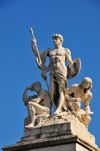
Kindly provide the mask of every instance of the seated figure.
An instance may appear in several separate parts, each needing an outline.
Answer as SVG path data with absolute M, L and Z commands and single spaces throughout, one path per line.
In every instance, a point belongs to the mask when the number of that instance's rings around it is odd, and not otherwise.
M 89 105 L 90 101 L 92 98 L 92 92 L 91 94 L 90 90 L 92 87 L 92 81 L 89 77 L 85 77 L 81 83 L 82 84 L 75 84 L 68 88 L 65 93 L 65 96 L 67 103 L 68 106 L 73 113 L 81 119 L 82 119 L 81 122 L 83 122 L 87 127 L 89 123 L 90 123 L 91 119 L 89 115 L 94 113 L 92 112 L 90 112 L 90 108 Z M 81 102 L 84 101 L 84 110 L 80 109 L 81 105 Z
M 39 120 L 39 116 L 46 116 L 46 117 L 50 115 L 51 109 L 51 103 L 50 99 L 49 94 L 47 91 L 42 89 L 41 87 L 41 83 L 40 82 L 37 82 L 33 83 L 30 87 L 26 87 L 23 95 L 23 101 L 27 107 L 28 111 L 28 117 L 30 117 L 30 124 L 26 126 L 25 127 L 25 128 L 30 129 L 34 127 L 35 126 L 35 122 L 37 119 L 38 123 L 38 126 L 41 126 L 41 121 Z M 37 95 L 33 96 L 35 95 L 28 97 L 27 96 L 27 91 L 29 90 L 37 92 L 38 95 L 36 96 Z

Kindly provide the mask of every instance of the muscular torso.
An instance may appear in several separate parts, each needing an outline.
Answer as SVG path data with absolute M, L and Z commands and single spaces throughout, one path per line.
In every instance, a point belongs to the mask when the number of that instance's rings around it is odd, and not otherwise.
M 86 92 L 85 94 L 84 91 L 79 89 L 79 87 L 77 87 L 77 88 L 74 92 L 74 97 L 77 98 L 77 97 L 81 98 L 81 101 L 86 100 L 88 97 L 88 93 Z
M 50 68 L 55 71 L 57 71 L 61 73 L 66 76 L 67 70 L 65 64 L 65 48 L 62 47 L 57 49 L 51 50 L 50 49 L 49 54 L 48 57 L 49 55 L 50 64 Z
M 87 92 L 83 92 L 85 91 L 81 89 L 79 85 L 76 84 L 76 86 L 72 88 L 71 87 L 72 91 L 70 94 L 72 97 L 77 98 L 81 98 L 81 102 L 87 99 L 90 94 L 91 96 L 91 92 L 88 90 Z M 66 92 L 67 94 L 67 91 Z
M 27 99 L 27 102 L 33 101 L 34 102 L 33 98 L 34 99 L 38 99 L 40 96 L 41 100 L 39 102 L 40 105 L 47 107 L 50 109 L 51 109 L 51 102 L 49 94 L 46 90 L 42 89 L 39 93 L 38 95 L 29 96 Z

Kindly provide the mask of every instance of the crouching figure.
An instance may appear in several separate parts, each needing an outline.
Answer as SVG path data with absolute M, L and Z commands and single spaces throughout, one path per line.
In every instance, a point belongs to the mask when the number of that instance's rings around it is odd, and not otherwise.
M 89 77 L 85 77 L 81 83 L 82 84 L 74 84 L 66 90 L 65 95 L 65 96 L 68 106 L 73 113 L 78 117 L 80 121 L 84 123 L 86 126 L 87 128 L 89 123 L 90 123 L 91 119 L 89 115 L 94 113 L 90 111 L 90 109 L 89 105 L 90 101 L 92 98 L 92 92 L 91 94 L 90 90 L 92 87 L 92 81 Z M 81 106 L 81 102 L 84 101 L 84 110 L 83 110 L 80 108 Z
M 26 87 L 23 95 L 23 101 L 27 107 L 28 113 L 28 117 L 30 121 L 28 125 L 24 127 L 28 129 L 34 128 L 35 124 L 36 123 L 38 124 L 35 126 L 41 126 L 41 119 L 40 121 L 41 117 L 40 119 L 41 116 L 48 117 L 50 115 L 51 109 L 51 103 L 49 95 L 49 93 L 45 90 L 41 88 L 41 84 L 40 82 L 37 82 L 33 83 L 30 87 Z M 27 97 L 27 91 L 29 90 L 37 92 L 38 95 L 35 95 Z

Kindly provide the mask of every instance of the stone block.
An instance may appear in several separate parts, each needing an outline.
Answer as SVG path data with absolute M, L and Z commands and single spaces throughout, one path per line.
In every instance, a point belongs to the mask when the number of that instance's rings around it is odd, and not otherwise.
M 97 146 L 90 143 L 81 139 L 77 136 L 73 135 L 66 135 L 64 136 L 60 136 L 48 138 L 41 139 L 39 138 L 35 140 L 27 141 L 22 142 L 22 141 L 19 142 L 14 145 L 6 146 L 1 149 L 4 151 L 100 151 L 100 150 Z

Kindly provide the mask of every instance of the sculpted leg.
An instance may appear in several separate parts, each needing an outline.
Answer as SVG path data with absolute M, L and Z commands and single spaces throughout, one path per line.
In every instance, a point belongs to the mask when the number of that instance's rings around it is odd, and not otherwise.
M 35 110 L 37 115 L 49 115 L 50 111 L 49 108 L 46 107 L 41 105 L 34 102 L 31 102 Z
M 41 125 L 41 116 L 37 115 L 35 119 L 36 123 L 37 123 L 36 127 L 40 127 Z
M 69 101 L 68 103 L 68 107 L 73 111 L 75 111 L 75 108 L 73 107 L 73 103 Z
M 30 129 L 32 129 L 34 127 L 35 121 L 35 114 L 39 115 L 42 116 L 40 115 L 45 115 L 46 116 L 50 114 L 50 110 L 46 107 L 42 106 L 41 105 L 34 102 L 30 102 L 32 101 L 28 102 L 29 113 L 31 118 L 31 123 L 29 125 L 25 126 L 25 128 Z M 40 123 L 39 119 L 41 118 L 38 118 L 39 126 L 41 126 Z
M 80 111 L 80 102 L 74 103 L 73 103 L 69 101 L 68 104 L 69 108 L 71 109 L 72 113 L 74 113 L 75 116 L 79 116 L 79 117 L 81 116 L 76 113 L 79 111 Z
M 59 86 L 59 94 L 58 105 L 57 109 L 54 114 L 57 114 L 61 112 L 62 106 L 64 103 L 64 98 L 65 100 L 63 89 L 62 90 L 61 86 Z
M 36 112 L 34 107 L 32 103 L 33 102 L 28 102 L 28 108 L 31 119 L 31 123 L 28 125 L 24 127 L 30 129 L 34 127 L 35 119 L 35 114 Z
M 34 106 L 35 109 L 37 114 L 35 120 L 37 124 L 36 127 L 40 127 L 41 125 L 41 120 L 42 118 L 40 117 L 45 116 L 45 117 L 49 116 L 50 112 L 49 108 L 48 108 L 44 106 L 42 106 L 33 102 Z
M 53 99 L 54 91 L 54 82 L 52 78 L 50 78 L 50 85 L 51 95 Z
M 80 111 L 80 102 L 76 102 L 78 103 L 72 103 L 72 105 L 76 112 Z

